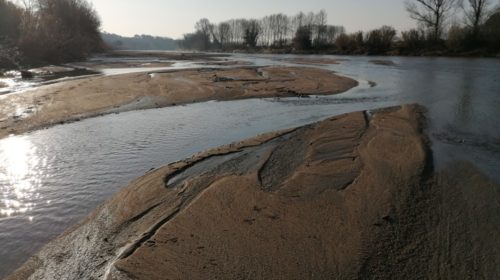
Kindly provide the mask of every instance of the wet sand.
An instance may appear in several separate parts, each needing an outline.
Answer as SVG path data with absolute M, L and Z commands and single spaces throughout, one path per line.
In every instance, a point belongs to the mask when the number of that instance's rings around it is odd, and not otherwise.
M 325 70 L 308 68 L 286 67 L 243 67 L 227 69 L 197 69 L 170 71 L 151 73 L 139 73 L 82 79 L 40 87 L 23 93 L 1 96 L 0 109 L 0 138 L 10 134 L 17 134 L 42 128 L 57 124 L 105 114 L 121 112 L 138 109 L 156 108 L 212 100 L 230 100 L 252 98 L 302 96 L 314 94 L 336 94 L 357 86 L 357 82 L 349 78 L 339 76 Z
M 454 279 L 471 278 L 497 279 L 500 275 L 500 189 L 468 163 L 457 163 L 444 170 L 434 170 L 431 150 L 426 136 L 424 110 L 419 106 L 407 105 L 371 112 L 357 112 L 335 117 L 304 127 L 262 135 L 251 139 L 210 150 L 150 172 L 134 181 L 84 220 L 44 248 L 7 279 L 196 279 L 414 279 Z

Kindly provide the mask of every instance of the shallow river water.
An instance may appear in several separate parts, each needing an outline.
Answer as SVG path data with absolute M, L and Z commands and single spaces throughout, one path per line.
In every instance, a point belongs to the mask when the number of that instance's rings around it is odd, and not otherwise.
M 493 180 L 500 182 L 500 77 L 500 60 L 490 59 L 410 58 L 389 58 L 397 64 L 393 66 L 376 65 L 369 62 L 373 57 L 341 57 L 349 60 L 337 65 L 313 66 L 333 70 L 358 80 L 361 86 L 339 95 L 323 97 L 274 99 L 258 99 L 222 102 L 209 102 L 168 108 L 136 111 L 94 118 L 0 140 L 0 278 L 19 266 L 42 246 L 79 220 L 133 179 L 153 168 L 187 157 L 202 150 L 270 131 L 298 126 L 343 113 L 408 103 L 420 103 L 428 109 L 429 125 L 428 132 L 431 137 L 436 165 L 439 169 L 452 160 L 470 160 Z M 258 65 L 286 64 L 281 59 L 296 56 L 235 55 L 234 59 L 246 60 Z M 369 81 L 377 83 L 373 88 Z

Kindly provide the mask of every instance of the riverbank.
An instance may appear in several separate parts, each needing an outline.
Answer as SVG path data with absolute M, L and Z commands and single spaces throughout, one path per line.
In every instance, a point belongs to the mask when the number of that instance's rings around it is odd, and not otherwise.
M 208 68 L 119 75 L 94 77 L 45 86 L 21 93 L 2 96 L 0 107 L 0 138 L 12 134 L 18 134 L 58 124 L 111 113 L 116 113 L 133 110 L 164 107 L 213 100 L 231 100 L 249 98 L 282 97 L 332 94 L 341 93 L 358 85 L 356 81 L 322 69 L 291 67 L 238 67 L 240 68 L 220 69 Z
M 284 54 L 289 55 L 309 55 L 313 56 L 316 55 L 320 56 L 324 55 L 347 56 L 382 56 L 390 58 L 391 57 L 436 57 L 459 58 L 500 58 L 500 52 L 482 50 L 484 49 L 460 52 L 443 50 L 419 50 L 409 51 L 389 50 L 386 52 L 381 52 L 371 53 L 365 50 L 345 51 L 334 49 L 312 50 L 298 50 L 291 48 L 279 48 L 275 49 L 271 48 L 237 49 L 231 50 L 224 50 L 222 51 L 212 50 L 213 52 L 228 53 L 228 52 L 246 54 L 269 54 L 280 55 Z
M 500 275 L 498 234 L 500 227 L 498 188 L 468 163 L 454 164 L 447 169 L 439 171 L 433 169 L 432 153 L 423 131 L 425 127 L 424 111 L 418 106 L 404 106 L 371 112 L 354 112 L 295 129 L 272 133 L 207 151 L 186 159 L 152 171 L 134 181 L 83 221 L 49 244 L 7 279 L 56 279 L 60 278 L 109 279 L 203 279 L 232 279 L 244 277 L 271 279 L 308 278 L 329 279 L 373 278 L 396 279 L 483 277 L 493 280 Z

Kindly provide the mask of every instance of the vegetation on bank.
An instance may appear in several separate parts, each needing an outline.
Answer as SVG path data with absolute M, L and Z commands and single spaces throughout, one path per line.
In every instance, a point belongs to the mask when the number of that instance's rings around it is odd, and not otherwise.
M 94 52 L 104 50 L 108 47 L 120 49 L 173 49 L 179 46 L 184 49 L 207 51 L 246 51 L 288 53 L 294 52 L 300 53 L 365 54 L 401 55 L 500 55 L 500 9 L 494 6 L 492 0 L 407 0 L 406 7 L 410 17 L 416 21 L 418 28 L 400 32 L 388 25 L 366 32 L 346 33 L 344 26 L 328 25 L 326 10 L 322 10 L 317 13 L 299 13 L 294 16 L 275 14 L 259 19 L 234 19 L 216 24 L 206 19 L 202 19 L 197 22 L 193 33 L 185 34 L 182 40 L 176 41 L 171 39 L 142 35 L 129 38 L 107 33 L 100 33 L 100 20 L 96 12 L 87 0 L 27 0 L 19 1 L 20 5 L 8 0 L 0 0 L 0 70 L 21 68 L 47 64 L 55 64 L 84 59 Z
M 23 7 L 6 0 L 0 0 L 0 69 L 12 69 L 27 66 L 41 65 L 49 63 L 53 64 L 84 59 L 90 54 L 97 51 L 103 50 L 104 46 L 99 31 L 101 23 L 97 14 L 91 5 L 85 0 L 39 0 L 23 1 Z
M 115 34 L 103 32 L 101 36 L 105 44 L 114 49 L 121 50 L 173 50 L 177 49 L 177 41 L 171 38 L 146 35 L 136 35 L 132 37 L 126 37 Z
M 183 49 L 207 51 L 246 51 L 312 53 L 402 55 L 497 55 L 500 51 L 500 8 L 492 6 L 492 0 L 407 0 L 406 6 L 409 16 L 417 22 L 418 28 L 400 32 L 388 25 L 366 32 L 345 33 L 345 27 L 328 25 L 326 11 L 305 14 L 301 12 L 294 16 L 275 14 L 259 19 L 234 19 L 216 24 L 205 18 L 198 21 L 195 26 L 195 32 L 186 34 L 179 44 Z

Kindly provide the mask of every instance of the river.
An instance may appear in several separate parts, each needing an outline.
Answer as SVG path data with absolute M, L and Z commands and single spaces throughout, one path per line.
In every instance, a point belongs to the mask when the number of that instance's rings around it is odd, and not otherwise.
M 500 182 L 500 81 L 500 60 L 496 59 L 341 57 L 341 64 L 308 66 L 329 69 L 358 80 L 361 85 L 343 94 L 331 96 L 313 96 L 309 98 L 256 99 L 219 102 L 209 102 L 159 109 L 143 110 L 103 116 L 16 136 L 0 139 L 0 278 L 19 266 L 42 246 L 79 220 L 133 179 L 154 168 L 182 159 L 203 150 L 274 130 L 294 127 L 320 120 L 333 115 L 406 103 L 420 103 L 428 109 L 428 133 L 431 138 L 436 168 L 441 168 L 451 161 L 460 160 L 471 161 L 493 180 Z M 235 55 L 231 59 L 248 61 L 256 65 L 288 64 L 283 59 L 298 57 L 290 55 Z M 396 65 L 376 65 L 369 61 L 376 59 L 391 59 Z M 122 69 L 108 71 L 113 74 L 135 71 Z M 196 67 L 195 64 L 183 63 L 173 67 Z

